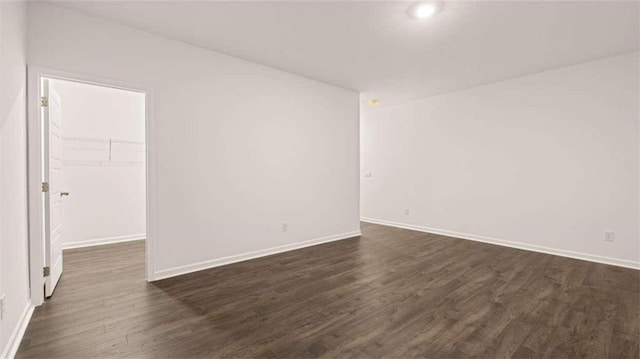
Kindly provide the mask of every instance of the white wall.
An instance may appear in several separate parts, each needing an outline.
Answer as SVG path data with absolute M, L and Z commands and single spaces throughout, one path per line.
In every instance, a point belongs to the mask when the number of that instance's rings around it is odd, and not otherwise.
M 145 123 L 145 96 L 141 93 L 66 81 L 50 80 L 50 87 L 60 94 L 62 105 L 63 165 L 61 189 L 72 194 L 62 200 L 63 247 L 73 247 L 135 238 L 140 239 L 145 237 L 145 174 L 144 159 Z
M 220 263 L 277 247 L 291 248 L 315 239 L 322 240 L 352 235 L 359 232 L 359 117 L 358 94 L 328 85 L 100 20 L 44 3 L 29 3 L 29 64 L 37 65 L 128 82 L 147 88 L 152 92 L 151 110 L 156 142 L 155 163 L 149 163 L 157 172 L 157 254 L 156 273 L 161 277 Z M 282 233 L 282 222 L 289 222 L 289 231 Z
M 21 326 L 30 308 L 28 274 L 27 209 L 26 170 L 26 4 L 19 2 L 0 2 L 0 296 L 5 294 L 5 316 L 0 322 L 0 357 L 10 356 L 16 350 L 19 343 Z
M 639 266 L 638 199 L 639 183 L 638 114 L 638 56 L 637 52 L 428 98 L 400 105 L 380 108 L 363 112 L 361 124 L 361 170 L 371 170 L 371 177 L 362 177 L 362 214 L 364 218 L 503 243 L 524 247 L 631 266 Z M 603 241 L 605 231 L 615 231 L 615 242 Z

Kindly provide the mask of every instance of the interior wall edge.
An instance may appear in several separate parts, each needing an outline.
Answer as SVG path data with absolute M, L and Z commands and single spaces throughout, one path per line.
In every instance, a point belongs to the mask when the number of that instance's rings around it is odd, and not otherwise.
M 6 346 L 3 350 L 0 358 L 5 359 L 9 359 L 14 358 L 18 350 L 24 335 L 33 313 L 35 307 L 32 304 L 30 300 L 26 304 L 18 323 L 15 327 L 8 341 Z
M 295 72 L 247 58 L 241 56 L 229 54 L 221 49 L 212 49 L 198 45 L 192 42 L 180 40 L 169 37 L 145 30 L 139 27 L 129 25 L 122 22 L 112 20 L 101 17 L 60 4 L 51 2 L 46 4 L 86 17 L 91 18 L 97 21 L 114 24 L 156 38 L 186 46 L 243 62 L 248 64 L 260 66 L 264 68 L 312 81 L 317 83 L 329 86 L 349 92 L 359 94 L 361 90 L 349 88 L 308 76 Z M 24 2 L 33 7 L 33 3 L 26 0 L 19 0 Z
M 553 255 L 603 264 L 611 265 L 633 269 L 640 270 L 640 262 L 594 255 L 585 253 L 523 243 L 472 234 L 456 232 L 448 230 L 390 221 L 365 217 L 361 217 L 362 222 L 377 224 L 406 229 L 422 232 L 442 235 L 459 239 L 468 240 L 518 249 Z
M 442 92 L 431 95 L 418 97 L 398 102 L 394 102 L 387 105 L 380 105 L 375 109 L 366 108 L 368 109 L 364 112 L 373 112 L 423 101 L 442 96 L 454 94 L 465 91 L 494 85 L 519 79 L 546 73 L 570 68 L 615 58 L 635 54 L 640 54 L 640 49 L 633 50 L 597 58 L 591 59 L 584 61 L 555 67 L 534 72 L 526 73 L 494 81 L 485 82 L 470 86 Z
M 259 258 L 303 248 L 341 240 L 357 237 L 361 235 L 361 231 L 357 230 L 313 239 L 281 246 L 264 249 L 226 257 L 201 262 L 167 269 L 161 270 L 155 272 L 154 280 L 160 280 L 178 276 L 199 271 L 253 259 Z

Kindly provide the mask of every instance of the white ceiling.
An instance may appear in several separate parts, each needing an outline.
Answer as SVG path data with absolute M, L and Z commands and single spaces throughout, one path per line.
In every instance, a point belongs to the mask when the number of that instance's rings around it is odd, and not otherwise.
M 412 2 L 356 2 L 352 1 L 246 2 L 192 2 L 64 1 L 59 5 L 170 38 L 242 58 L 364 93 L 363 98 L 379 98 L 382 105 L 392 104 L 618 54 L 639 50 L 639 2 L 563 2 L 559 1 L 531 2 L 517 1 L 447 2 L 442 13 L 431 19 L 421 22 L 408 18 L 406 10 Z

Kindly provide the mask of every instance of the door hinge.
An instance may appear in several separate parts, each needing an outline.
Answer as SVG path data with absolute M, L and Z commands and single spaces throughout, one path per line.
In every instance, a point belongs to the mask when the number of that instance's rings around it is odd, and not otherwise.
M 44 277 L 48 277 L 50 274 L 50 266 L 49 268 L 48 266 L 43 268 L 43 275 Z
M 49 183 L 47 182 L 42 182 L 42 192 L 49 192 Z
M 41 106 L 44 107 L 48 107 L 48 97 L 43 97 L 45 96 L 41 97 Z

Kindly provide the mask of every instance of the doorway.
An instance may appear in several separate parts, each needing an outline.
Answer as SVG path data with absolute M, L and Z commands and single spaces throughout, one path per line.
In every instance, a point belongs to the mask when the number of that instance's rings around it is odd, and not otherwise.
M 64 250 L 134 241 L 144 241 L 146 252 L 146 280 L 153 280 L 152 232 L 149 219 L 154 217 L 151 211 L 149 157 L 148 92 L 110 82 L 92 81 L 82 77 L 47 71 L 30 69 L 29 108 L 29 219 L 31 287 L 32 304 L 38 305 L 51 296 L 64 272 Z

